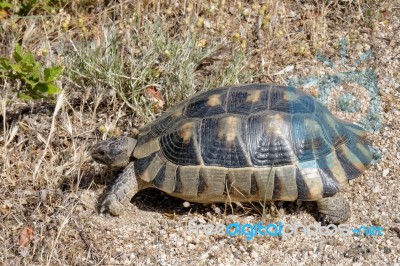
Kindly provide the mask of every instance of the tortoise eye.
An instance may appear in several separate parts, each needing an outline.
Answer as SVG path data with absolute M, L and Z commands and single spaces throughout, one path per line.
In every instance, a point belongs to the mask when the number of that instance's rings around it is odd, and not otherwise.
M 100 155 L 104 156 L 106 154 L 104 150 L 102 150 L 98 152 Z

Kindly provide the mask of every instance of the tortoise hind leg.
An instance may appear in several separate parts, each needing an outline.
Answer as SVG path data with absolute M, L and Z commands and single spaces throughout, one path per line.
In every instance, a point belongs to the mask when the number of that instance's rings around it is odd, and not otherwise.
M 349 219 L 351 214 L 350 206 L 347 201 L 343 198 L 336 194 L 335 196 L 323 198 L 317 201 L 317 203 L 320 214 L 325 221 L 329 223 L 338 224 L 343 223 Z
M 129 202 L 134 195 L 139 191 L 138 181 L 135 174 L 134 169 L 134 164 L 132 161 L 123 171 L 120 175 L 115 181 L 106 197 L 101 204 L 100 212 L 107 212 L 113 215 L 117 216 L 123 213 L 125 207 Z

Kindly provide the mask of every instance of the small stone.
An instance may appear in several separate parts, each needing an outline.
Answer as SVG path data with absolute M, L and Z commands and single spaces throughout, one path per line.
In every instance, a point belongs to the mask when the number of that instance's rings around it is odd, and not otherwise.
M 39 194 L 40 200 L 42 203 L 45 203 L 48 197 L 49 191 L 46 189 L 42 189 L 44 190 L 41 190 Z
M 396 227 L 391 227 L 390 230 L 397 233 L 397 235 L 400 239 L 400 228 Z
M 377 217 L 372 220 L 372 224 L 375 226 L 380 226 L 382 223 L 382 221 L 380 217 Z
M 372 191 L 374 194 L 375 192 L 375 194 L 380 192 L 382 190 L 378 187 L 374 187 Z
M 189 208 L 190 207 L 190 203 L 186 201 L 183 203 L 183 205 L 185 208 Z
M 218 207 L 214 204 L 212 204 L 211 207 L 214 211 L 216 214 L 220 214 L 221 212 L 220 208 Z
M 354 257 L 360 254 L 361 252 L 361 247 L 357 246 L 357 247 L 352 248 L 348 250 L 344 253 L 344 257 L 349 258 Z
M 259 254 L 255 251 L 253 250 L 251 253 L 251 257 L 254 258 L 258 258 L 259 256 Z
M 386 177 L 389 173 L 389 169 L 387 168 L 383 170 L 382 175 L 384 177 Z
M 391 249 L 387 247 L 384 247 L 384 252 L 385 254 L 389 254 L 391 251 Z
M 209 21 L 205 20 L 203 23 L 204 27 L 207 28 L 211 28 L 211 25 Z

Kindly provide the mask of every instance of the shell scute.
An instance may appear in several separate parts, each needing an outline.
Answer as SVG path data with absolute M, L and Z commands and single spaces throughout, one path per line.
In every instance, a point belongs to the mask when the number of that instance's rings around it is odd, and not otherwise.
M 177 197 L 198 202 L 216 202 L 228 199 L 267 200 L 315 200 L 336 194 L 342 185 L 364 172 L 373 158 L 364 139 L 366 133 L 361 127 L 335 118 L 327 109 L 310 96 L 299 90 L 289 87 L 260 84 L 251 84 L 242 86 L 219 88 L 198 94 L 169 110 L 153 122 L 141 129 L 137 145 L 133 154 L 136 161 L 135 172 L 140 178 L 158 188 Z
M 186 116 L 193 118 L 202 118 L 210 116 L 215 116 L 226 112 L 226 96 L 229 90 L 225 89 L 213 89 L 196 96 L 189 101 L 186 108 Z

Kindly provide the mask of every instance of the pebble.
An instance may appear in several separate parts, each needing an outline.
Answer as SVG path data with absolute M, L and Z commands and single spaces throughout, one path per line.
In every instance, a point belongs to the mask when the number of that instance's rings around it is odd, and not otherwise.
M 359 247 L 352 248 L 348 250 L 344 253 L 344 256 L 348 258 L 354 257 L 360 254 L 361 252 L 361 247 L 357 246 Z
M 396 227 L 391 227 L 390 230 L 393 230 L 391 231 L 396 232 L 398 237 L 400 238 L 400 228 Z
M 185 208 L 189 208 L 190 207 L 190 203 L 186 201 L 183 203 L 183 205 Z
M 251 257 L 254 258 L 258 258 L 259 256 L 259 254 L 255 251 L 253 250 L 251 253 Z
M 387 168 L 383 170 L 382 175 L 384 177 L 386 177 L 389 173 L 389 169 Z

